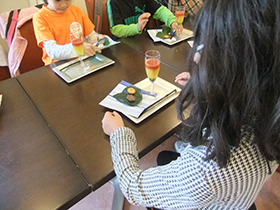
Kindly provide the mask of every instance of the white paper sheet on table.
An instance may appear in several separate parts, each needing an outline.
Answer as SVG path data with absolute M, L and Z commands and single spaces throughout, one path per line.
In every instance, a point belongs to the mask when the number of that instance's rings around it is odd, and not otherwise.
M 109 37 L 107 37 L 109 41 L 109 44 L 107 45 L 102 46 L 98 47 L 98 48 L 102 50 L 103 49 L 108 48 L 121 42 L 119 41 L 115 41 L 113 40 Z
M 155 98 L 156 97 L 152 96 L 146 94 L 142 94 L 142 101 L 136 106 L 130 106 L 120 102 L 112 96 L 118 93 L 120 93 L 128 86 L 123 85 L 119 83 L 106 97 L 106 98 L 99 103 L 101 105 L 108 108 L 113 109 L 132 116 L 138 118 L 147 107 L 152 103 Z
M 150 36 L 153 40 L 154 42 L 158 42 L 160 41 L 169 45 L 172 45 L 187 39 L 191 38 L 193 36 L 193 32 L 190 30 L 184 28 L 182 34 L 181 38 L 178 40 L 175 39 L 175 37 L 172 37 L 172 39 L 168 38 L 169 39 L 163 39 L 156 36 L 156 35 L 158 32 L 162 32 L 162 29 L 150 29 L 147 31 Z
M 189 41 L 188 42 L 191 48 L 192 46 L 193 48 L 194 41 L 191 40 Z
M 145 119 L 164 106 L 175 99 L 180 93 L 181 89 L 159 77 L 155 80 L 155 90 L 158 94 L 158 96 L 154 97 L 143 94 L 143 99 L 145 96 L 145 106 L 141 105 L 141 109 L 131 107 L 127 105 L 123 104 L 115 99 L 116 98 L 106 96 L 99 104 L 110 109 L 115 110 L 121 112 L 134 122 L 137 124 L 141 122 Z M 148 78 L 147 78 L 135 84 L 135 86 L 145 91 L 150 90 L 150 82 Z M 122 87 L 117 91 L 121 92 L 125 87 Z M 146 101 L 147 97 L 154 100 L 150 101 Z M 128 114 L 132 111 L 134 115 Z M 113 91 L 108 95 L 114 94 Z

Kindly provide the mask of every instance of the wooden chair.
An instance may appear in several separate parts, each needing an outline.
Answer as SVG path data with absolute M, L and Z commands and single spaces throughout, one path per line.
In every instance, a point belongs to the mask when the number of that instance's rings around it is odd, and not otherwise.
M 95 0 L 85 0 L 86 5 L 88 13 L 88 16 L 92 22 L 93 23 L 95 23 L 95 31 L 102 34 L 105 34 L 111 37 L 112 34 L 111 33 L 109 29 L 108 19 L 107 14 L 107 8 L 106 6 L 107 0 L 102 0 L 102 21 L 100 22 L 94 19 L 95 5 Z
M 7 66 L 0 66 L 0 81 L 10 78 L 10 74 L 9 69 Z
M 32 19 L 22 25 L 19 29 L 22 36 L 23 37 L 28 41 L 28 44 L 26 50 L 19 67 L 19 73 L 21 74 L 38 68 L 44 66 L 44 64 L 42 60 L 42 50 L 41 48 L 37 46 L 37 42 L 35 37 Z

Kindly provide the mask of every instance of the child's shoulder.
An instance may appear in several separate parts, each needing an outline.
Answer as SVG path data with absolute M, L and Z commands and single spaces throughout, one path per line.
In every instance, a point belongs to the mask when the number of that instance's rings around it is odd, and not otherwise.
M 68 9 L 69 10 L 76 12 L 82 13 L 81 12 L 83 13 L 84 12 L 79 6 L 72 4 L 71 4 Z

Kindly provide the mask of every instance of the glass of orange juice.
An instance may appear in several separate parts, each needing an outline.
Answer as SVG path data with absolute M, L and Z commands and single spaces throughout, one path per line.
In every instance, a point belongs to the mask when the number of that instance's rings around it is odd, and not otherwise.
M 84 64 L 83 59 L 82 61 L 82 57 L 84 54 L 84 46 L 82 34 L 82 29 L 81 25 L 77 22 L 73 22 L 70 26 L 70 31 L 71 31 L 70 35 L 70 39 L 74 50 L 78 56 L 81 64 L 82 68 L 86 69 L 90 66 Z
M 75 34 L 70 33 L 71 42 L 74 50 L 78 56 L 81 64 L 82 68 L 87 69 L 88 67 L 89 66 L 85 65 L 82 59 L 82 57 L 84 54 L 84 45 L 82 35 L 80 34 L 76 35 L 78 34 L 73 35 Z
M 180 7 L 176 7 L 175 14 L 177 26 L 178 24 L 179 26 L 182 25 L 183 21 L 184 21 L 185 11 L 185 7 L 183 6 L 178 6 Z
M 145 52 L 145 68 L 147 76 L 151 82 L 151 93 L 154 94 L 155 94 L 154 87 L 154 83 L 156 79 L 158 76 L 160 68 L 160 52 L 156 50 L 149 50 Z

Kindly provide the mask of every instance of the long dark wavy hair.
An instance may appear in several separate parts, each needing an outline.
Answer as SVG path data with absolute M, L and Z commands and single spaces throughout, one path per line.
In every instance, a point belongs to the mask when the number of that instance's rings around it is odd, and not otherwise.
M 246 124 L 253 129 L 255 136 L 255 142 L 267 160 L 276 160 L 280 164 L 280 52 L 280 0 L 206 0 L 198 18 L 194 31 L 194 45 L 189 58 L 191 78 L 183 88 L 177 101 L 177 111 L 179 118 L 183 121 L 184 127 L 183 138 L 188 140 L 193 145 L 208 145 L 207 160 L 215 158 L 221 167 L 225 166 L 229 160 L 231 146 L 238 146 L 241 138 L 241 127 Z M 200 51 L 201 57 L 197 65 L 193 61 L 194 54 L 201 43 L 205 47 Z M 193 106 L 189 118 L 184 114 L 186 109 Z M 213 138 L 207 140 L 210 134 Z M 206 133 L 202 134 L 205 127 Z

